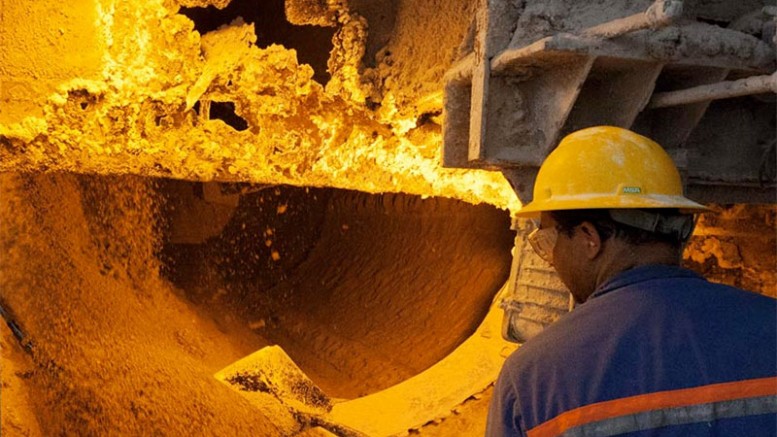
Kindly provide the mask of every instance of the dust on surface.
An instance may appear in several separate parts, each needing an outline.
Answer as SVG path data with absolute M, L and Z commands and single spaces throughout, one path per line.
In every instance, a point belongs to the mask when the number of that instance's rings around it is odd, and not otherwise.
M 177 290 L 159 277 L 155 234 L 153 182 L 133 177 L 105 178 L 56 173 L 42 175 L 0 174 L 0 243 L 3 255 L 0 259 L 0 297 L 33 343 L 32 353 L 25 354 L 3 325 L 3 373 L 2 433 L 12 435 L 100 435 L 107 430 L 119 435 L 192 435 L 207 429 L 215 435 L 287 435 L 299 426 L 282 406 L 269 404 L 266 411 L 256 409 L 211 376 L 221 367 L 249 352 L 244 344 L 232 340 L 182 300 Z
M 259 375 L 247 373 L 237 373 L 226 379 L 229 383 L 234 385 L 245 391 L 257 392 L 257 391 L 266 393 L 270 392 L 270 387 Z
M 475 436 L 480 436 L 485 435 L 488 411 L 493 393 L 493 386 L 487 389 L 483 392 L 475 395 L 467 400 L 455 409 L 450 416 L 440 420 L 429 423 L 417 430 L 411 431 L 410 435 L 419 435 L 425 437 Z

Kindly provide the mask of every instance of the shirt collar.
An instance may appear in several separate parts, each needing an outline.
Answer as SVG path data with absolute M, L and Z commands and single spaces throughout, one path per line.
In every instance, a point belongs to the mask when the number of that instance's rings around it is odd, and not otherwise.
M 690 270 L 678 266 L 662 265 L 650 265 L 636 267 L 617 274 L 601 285 L 597 289 L 590 297 L 590 299 L 600 296 L 614 290 L 637 283 L 654 279 L 679 278 L 701 278 L 701 276 Z

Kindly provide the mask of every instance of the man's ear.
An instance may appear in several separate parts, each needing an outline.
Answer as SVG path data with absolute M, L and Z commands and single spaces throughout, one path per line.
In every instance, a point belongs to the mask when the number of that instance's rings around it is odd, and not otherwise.
M 585 221 L 579 225 L 579 228 L 583 246 L 583 252 L 589 260 L 596 258 L 602 252 L 602 241 L 601 236 L 594 225 L 590 222 Z

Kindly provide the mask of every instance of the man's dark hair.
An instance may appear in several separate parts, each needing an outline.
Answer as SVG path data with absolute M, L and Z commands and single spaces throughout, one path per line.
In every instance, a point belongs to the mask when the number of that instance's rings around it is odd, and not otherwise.
M 577 210 L 549 211 L 551 216 L 557 224 L 560 231 L 571 237 L 574 232 L 574 228 L 584 222 L 590 222 L 595 228 L 603 241 L 612 238 L 620 239 L 630 244 L 636 245 L 650 243 L 661 243 L 668 244 L 679 251 L 683 247 L 684 239 L 677 234 L 670 234 L 648 231 L 614 221 L 608 209 L 584 209 Z M 646 211 L 668 217 L 681 215 L 677 209 L 652 209 Z

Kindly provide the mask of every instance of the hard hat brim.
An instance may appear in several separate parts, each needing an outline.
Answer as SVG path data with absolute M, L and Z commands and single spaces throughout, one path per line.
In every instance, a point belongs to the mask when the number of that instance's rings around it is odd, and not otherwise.
M 570 210 L 593 209 L 628 209 L 632 208 L 647 209 L 679 209 L 682 213 L 693 214 L 712 210 L 708 207 L 681 196 L 653 195 L 625 195 L 620 196 L 604 195 L 589 195 L 559 196 L 546 200 L 530 202 L 515 213 L 515 217 L 526 218 L 538 218 L 541 212 Z

